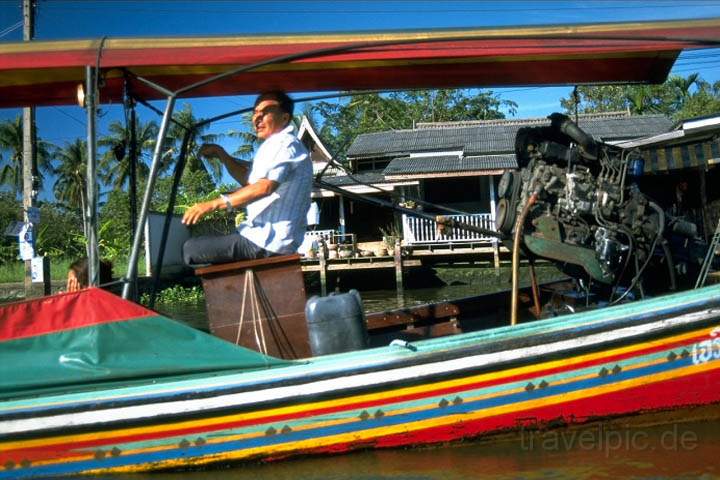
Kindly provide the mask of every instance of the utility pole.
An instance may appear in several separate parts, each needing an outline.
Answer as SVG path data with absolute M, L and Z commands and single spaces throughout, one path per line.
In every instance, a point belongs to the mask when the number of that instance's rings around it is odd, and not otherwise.
M 24 107 L 23 112 L 23 197 L 24 223 L 29 226 L 32 249 L 32 257 L 35 258 L 34 243 L 39 216 L 37 212 L 36 201 L 38 182 L 35 117 L 35 107 Z M 25 259 L 25 293 L 27 298 L 50 294 L 49 264 L 44 257 L 40 260 Z M 23 0 L 23 41 L 31 41 L 34 36 L 34 0 Z
M 35 111 L 34 107 L 25 107 L 23 110 L 23 197 L 24 221 L 29 222 L 28 214 L 29 208 L 35 207 L 35 197 L 33 194 L 33 178 L 37 173 L 36 169 L 35 130 Z M 32 4 L 32 0 L 23 0 L 23 18 L 24 22 L 23 41 L 31 41 L 34 35 L 34 10 Z

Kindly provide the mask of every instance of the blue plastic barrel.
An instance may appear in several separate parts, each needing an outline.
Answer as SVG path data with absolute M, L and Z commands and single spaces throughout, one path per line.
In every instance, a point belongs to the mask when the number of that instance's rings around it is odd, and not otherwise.
M 367 348 L 368 344 L 368 336 L 361 298 L 357 290 L 351 290 L 347 293 L 341 294 L 332 294 L 326 297 L 313 296 L 307 301 L 305 309 L 311 350 L 314 356 L 352 351 Z
M 644 169 L 644 160 L 642 157 L 638 157 L 631 161 L 629 172 L 631 176 L 635 177 L 639 177 L 643 175 Z

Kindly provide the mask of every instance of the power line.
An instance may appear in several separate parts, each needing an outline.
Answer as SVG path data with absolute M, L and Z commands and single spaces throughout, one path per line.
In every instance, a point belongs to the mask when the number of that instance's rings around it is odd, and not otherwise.
M 673 69 L 672 72 L 675 73 L 696 72 L 699 69 L 695 68 L 682 68 L 684 69 L 679 69 L 677 70 Z M 720 67 L 720 63 L 719 62 L 716 66 L 712 67 L 714 69 Z
M 289 8 L 281 10 L 271 10 L 266 6 L 255 8 L 227 9 L 227 7 L 211 8 L 194 8 L 193 2 L 185 2 L 190 8 L 178 9 L 177 1 L 173 3 L 173 8 L 146 8 L 147 2 L 137 2 L 137 7 L 128 4 L 133 2 L 126 2 L 124 7 L 114 7 L 113 11 L 119 11 L 164 14 L 200 13 L 235 14 L 290 15 L 295 16 L 299 14 L 327 15 L 340 14 L 397 14 L 402 15 L 413 13 L 465 14 L 472 13 L 528 13 L 560 11 L 564 12 L 583 11 L 606 11 L 609 7 L 598 2 L 594 5 L 580 6 L 581 5 L 550 7 L 515 7 L 508 5 L 501 8 L 438 8 L 431 2 L 432 8 L 400 8 L 371 9 L 351 8 L 320 8 L 316 9 L 308 8 Z M 615 10 L 642 10 L 662 8 L 677 9 L 677 1 L 656 3 L 639 2 L 634 4 L 626 2 L 613 4 L 611 8 Z M 84 2 L 77 5 L 68 4 L 54 7 L 55 11 L 100 10 L 107 10 L 107 7 L 97 4 L 88 4 Z M 696 7 L 720 7 L 720 2 L 697 2 L 695 3 L 683 3 L 683 8 Z M 338 5 L 338 3 L 331 3 L 328 5 Z
M 4 37 L 23 26 L 23 22 L 22 20 L 8 27 L 1 31 L 0 32 L 0 38 Z
M 676 64 L 676 66 L 683 67 L 687 67 L 701 65 L 715 64 L 719 62 L 720 60 L 720 59 L 716 59 L 718 60 L 709 60 L 701 62 L 682 63 Z
M 69 114 L 60 108 L 58 107 L 52 107 L 56 110 L 84 127 L 86 127 L 86 123 L 80 120 Z

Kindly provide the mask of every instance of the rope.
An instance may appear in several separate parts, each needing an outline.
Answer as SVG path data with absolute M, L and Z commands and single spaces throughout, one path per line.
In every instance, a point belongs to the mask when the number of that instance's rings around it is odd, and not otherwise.
M 236 337 L 235 344 L 239 346 L 243 322 L 244 324 L 245 306 L 245 302 L 247 291 L 248 279 L 247 270 L 246 272 L 242 298 L 241 312 Z
M 250 285 L 250 290 L 251 310 L 253 313 L 253 329 L 257 347 L 260 352 L 267 355 L 267 348 L 262 321 L 262 317 L 259 306 L 258 295 L 256 288 L 254 271 L 249 269 L 248 269 L 245 276 Z
M 256 286 L 255 275 L 253 269 L 247 269 L 245 272 L 240 317 L 237 328 L 235 344 L 239 345 L 242 331 L 245 319 L 246 305 L 246 298 L 250 298 L 249 306 L 252 317 L 251 319 L 253 326 L 253 333 L 256 345 L 258 351 L 266 355 L 268 351 L 262 318 Z

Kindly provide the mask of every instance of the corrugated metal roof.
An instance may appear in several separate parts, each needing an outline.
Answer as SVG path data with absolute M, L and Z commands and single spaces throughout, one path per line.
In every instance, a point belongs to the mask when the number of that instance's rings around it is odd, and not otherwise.
M 454 127 L 459 127 L 477 125 L 514 125 L 518 124 L 527 125 L 541 125 L 547 123 L 547 117 L 530 117 L 521 119 L 515 118 L 490 119 L 458 121 L 438 122 L 420 122 L 415 125 L 415 129 L 430 129 Z M 579 119 L 592 117 L 597 118 L 617 118 L 628 117 L 631 115 L 626 111 L 615 111 L 611 112 L 604 112 L 578 115 Z
M 457 126 L 433 129 L 429 128 L 371 133 L 358 136 L 347 151 L 347 157 L 362 158 L 392 156 L 398 157 L 419 152 L 439 152 L 455 150 L 461 150 L 467 155 L 480 155 L 510 153 L 514 151 L 514 139 L 519 128 L 530 125 L 543 125 L 534 118 L 526 122 L 514 122 L 510 124 L 500 124 Z M 672 129 L 673 124 L 670 119 L 662 115 L 649 115 L 615 118 L 600 117 L 596 118 L 579 118 L 579 124 L 584 130 L 595 137 L 607 141 L 634 138 L 662 133 Z M 544 124 L 549 125 L 549 120 L 545 120 Z
M 390 182 L 390 180 L 386 180 L 381 172 L 377 171 L 355 174 L 351 177 L 347 175 L 328 176 L 328 177 L 323 176 L 322 180 L 332 185 L 339 186 L 345 186 L 359 184 L 376 184 Z
M 463 157 L 455 155 L 443 155 L 423 157 L 403 157 L 393 159 L 383 172 L 384 176 L 401 175 L 410 175 L 434 173 L 449 173 L 472 172 L 487 170 L 494 170 L 510 168 L 517 168 L 517 163 L 514 154 L 502 154 L 500 155 L 487 155 Z

